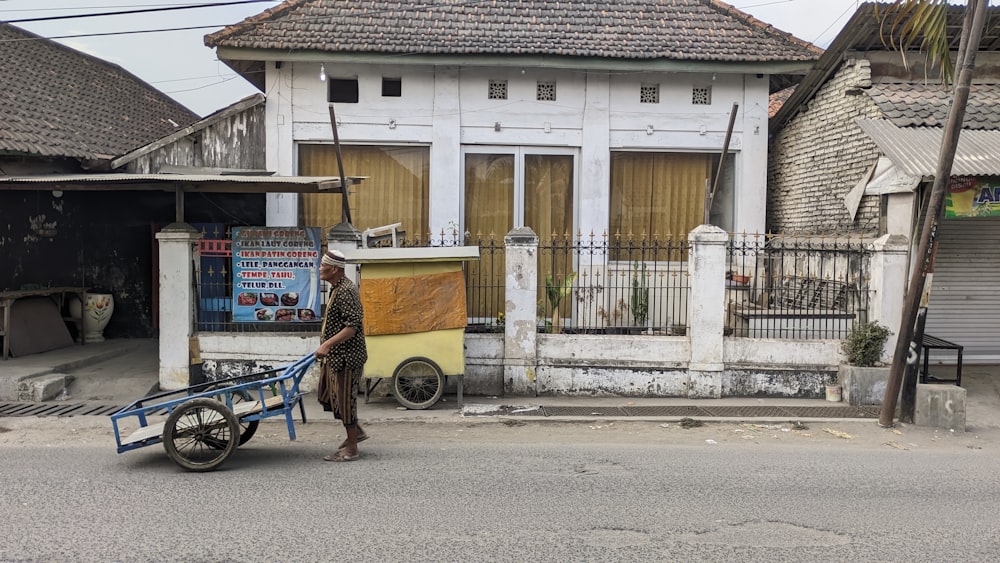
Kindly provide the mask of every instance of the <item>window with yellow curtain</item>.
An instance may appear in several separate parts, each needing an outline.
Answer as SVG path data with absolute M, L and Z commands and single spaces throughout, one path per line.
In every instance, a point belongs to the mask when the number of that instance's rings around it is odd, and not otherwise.
M 543 155 L 529 154 L 524 156 L 525 164 L 525 213 L 524 224 L 529 227 L 543 240 L 549 240 L 555 237 L 573 237 L 573 155 Z
M 632 237 L 637 240 L 657 236 L 661 241 L 667 238 L 684 239 L 689 232 L 704 221 L 705 190 L 712 173 L 713 155 L 674 153 L 613 152 L 611 156 L 611 187 L 610 218 L 611 236 Z
M 471 237 L 468 244 L 476 244 L 481 240 L 499 240 L 501 245 L 504 236 L 514 227 L 515 156 L 511 154 L 465 154 L 465 228 Z M 503 293 L 504 259 L 472 261 L 467 263 L 467 275 L 481 285 L 488 285 Z M 467 302 L 468 315 L 476 322 L 488 322 L 487 317 L 492 317 L 493 312 L 487 309 L 487 303 L 479 299 L 471 299 Z M 504 298 L 501 294 L 495 302 L 504 303 Z
M 546 316 L 552 316 L 551 305 L 547 298 L 547 286 L 550 282 L 555 287 L 563 287 L 574 268 L 572 257 L 567 248 L 573 242 L 573 155 L 554 155 L 526 154 L 524 158 L 524 197 L 525 201 L 524 224 L 532 229 L 538 235 L 541 247 L 552 246 L 554 251 L 540 255 L 538 278 L 538 292 L 544 306 Z M 571 315 L 572 299 L 563 299 L 559 306 L 559 318 L 567 318 Z
M 368 176 L 361 184 L 351 188 L 349 199 L 353 225 L 360 230 L 400 222 L 408 237 L 426 240 L 429 233 L 429 147 L 380 146 L 341 146 L 345 175 L 350 176 Z M 304 194 L 300 201 L 304 225 L 328 228 L 341 222 L 341 194 Z M 301 144 L 299 148 L 299 174 L 305 176 L 339 176 L 334 145 Z

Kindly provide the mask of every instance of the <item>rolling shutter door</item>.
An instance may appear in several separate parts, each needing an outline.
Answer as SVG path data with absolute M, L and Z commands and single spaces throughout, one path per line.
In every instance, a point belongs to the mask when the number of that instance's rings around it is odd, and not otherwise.
M 926 333 L 964 346 L 964 361 L 991 363 L 1000 360 L 1000 301 L 997 297 L 996 287 L 1000 279 L 1000 217 L 945 219 L 940 229 L 940 243 L 936 260 L 932 291 L 925 329 Z M 955 362 L 955 354 L 942 351 L 931 355 L 931 362 L 940 361 L 951 364 Z

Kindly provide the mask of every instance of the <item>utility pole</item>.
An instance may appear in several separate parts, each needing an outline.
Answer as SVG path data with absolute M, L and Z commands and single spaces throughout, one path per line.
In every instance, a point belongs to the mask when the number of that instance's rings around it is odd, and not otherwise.
M 914 268 L 907 287 L 899 333 L 891 365 L 888 383 L 880 411 L 879 424 L 884 427 L 893 427 L 896 405 L 904 375 L 908 364 L 918 362 L 919 343 L 914 341 L 914 328 L 927 274 L 933 270 L 934 250 L 943 208 L 943 203 L 950 176 L 967 105 L 977 52 L 980 44 L 988 4 L 988 0 L 968 0 L 958 55 L 959 75 L 954 87 L 952 103 L 948 120 L 945 126 L 932 188 L 928 200 L 924 223 L 916 256 L 920 266 Z

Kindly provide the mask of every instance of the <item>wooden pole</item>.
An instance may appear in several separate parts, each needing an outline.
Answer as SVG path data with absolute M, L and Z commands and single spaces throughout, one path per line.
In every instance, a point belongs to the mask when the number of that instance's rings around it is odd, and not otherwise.
M 914 330 L 927 273 L 933 270 L 934 250 L 946 192 L 968 101 L 978 47 L 980 43 L 985 20 L 987 0 L 969 0 L 963 28 L 959 54 L 963 56 L 959 61 L 960 74 L 955 84 L 949 117 L 946 123 L 933 184 L 928 203 L 916 258 L 920 262 L 919 267 L 913 269 L 906 291 L 900 329 L 890 369 L 889 379 L 880 412 L 879 424 L 884 427 L 893 427 L 897 402 L 907 365 L 917 362 L 920 342 L 914 342 Z
M 331 125 L 335 144 L 335 151 L 340 178 L 342 198 L 342 222 L 351 224 L 352 220 L 350 211 L 348 187 L 342 159 L 342 154 L 333 102 L 328 104 Z
M 734 101 L 732 108 L 719 163 L 711 189 L 707 193 L 704 214 L 704 224 L 709 224 L 711 210 L 718 187 L 728 150 L 733 130 L 735 125 L 735 121 L 739 106 L 740 105 Z

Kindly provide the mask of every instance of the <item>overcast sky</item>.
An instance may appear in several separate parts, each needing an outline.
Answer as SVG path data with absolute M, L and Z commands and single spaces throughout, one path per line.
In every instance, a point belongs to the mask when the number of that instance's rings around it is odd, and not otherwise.
M 281 3 L 274 0 L 247 4 L 130 15 L 125 15 L 14 24 L 46 37 L 201 26 L 217 26 L 203 29 L 95 37 L 80 37 L 57 40 L 71 47 L 120 65 L 202 116 L 207 115 L 257 91 L 228 67 L 217 60 L 214 51 L 204 46 L 203 36 Z M 824 48 L 830 43 L 853 13 L 860 2 L 856 0 L 729 0 L 732 5 L 777 28 Z M 232 2 L 236 0 L 0 0 L 0 20 L 8 21 L 20 19 L 214 3 Z

